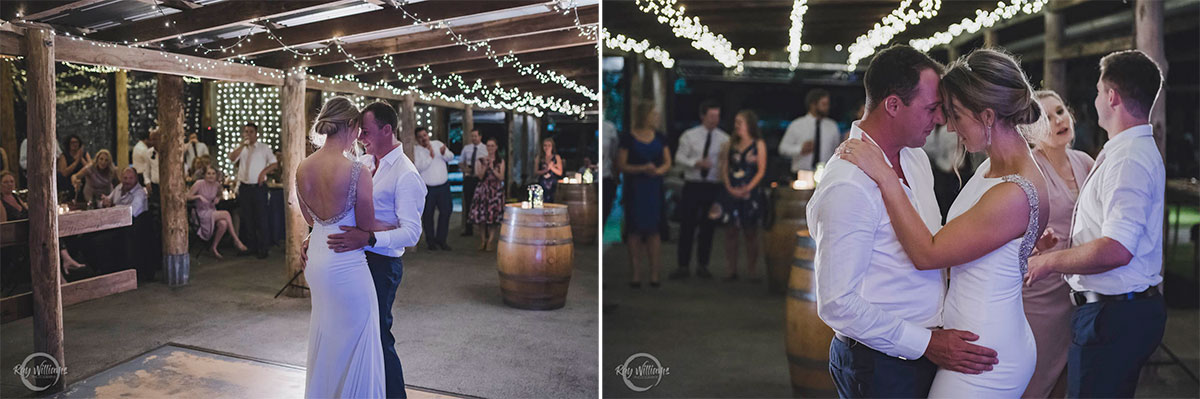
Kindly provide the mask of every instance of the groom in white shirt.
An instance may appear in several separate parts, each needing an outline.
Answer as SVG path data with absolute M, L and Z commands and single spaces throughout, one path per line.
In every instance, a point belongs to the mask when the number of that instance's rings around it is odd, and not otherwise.
M 403 266 L 401 259 L 406 247 L 416 246 L 422 231 L 421 216 L 425 206 L 426 187 L 413 163 L 406 157 L 395 133 L 399 117 L 391 106 L 382 102 L 375 102 L 364 108 L 361 116 L 362 128 L 359 138 L 370 157 L 366 157 L 372 170 L 373 200 L 376 219 L 386 225 L 399 226 L 390 230 L 375 232 L 365 232 L 354 227 L 343 226 L 344 233 L 329 235 L 328 246 L 339 253 L 365 247 L 367 261 L 375 284 L 379 306 L 379 316 L 385 371 L 387 398 L 406 398 L 406 393 L 401 364 L 395 349 L 395 338 L 390 330 L 393 318 L 391 309 L 402 276 Z
M 1061 273 L 1072 289 L 1071 302 L 1077 306 L 1073 317 L 1073 341 L 1068 353 L 1068 397 L 1133 397 L 1142 367 L 1157 348 L 1164 334 L 1166 314 L 1164 301 L 1156 286 L 1162 282 L 1162 240 L 1165 186 L 1165 168 L 1149 122 L 1149 115 L 1161 87 L 1162 74 L 1156 63 L 1140 51 L 1130 50 L 1110 54 L 1101 59 L 1095 104 L 1099 125 L 1108 132 L 1109 141 L 1105 143 L 1088 177 L 1080 188 L 1072 224 L 1071 248 L 1031 257 L 1028 262 L 1027 285 L 1054 273 Z
M 972 332 L 940 329 L 947 281 L 941 270 L 918 271 L 904 252 L 887 215 L 879 188 L 866 174 L 852 164 L 835 156 L 828 164 L 806 211 L 810 231 L 816 243 L 815 266 L 818 316 L 837 333 L 831 343 L 829 368 L 840 398 L 885 397 L 927 397 L 937 368 L 976 374 L 989 370 L 996 361 L 996 351 L 969 343 L 979 338 Z M 943 66 L 909 46 L 896 45 L 876 54 L 864 76 L 867 98 L 867 114 L 855 124 L 848 136 L 877 144 L 904 183 L 907 194 L 931 233 L 939 230 L 941 217 L 933 189 L 933 178 L 929 160 L 920 148 L 933 128 L 944 123 L 938 85 Z

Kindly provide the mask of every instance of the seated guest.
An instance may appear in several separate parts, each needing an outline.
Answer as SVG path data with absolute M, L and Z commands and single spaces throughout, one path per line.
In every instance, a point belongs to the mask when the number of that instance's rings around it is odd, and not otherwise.
M 195 210 L 199 223 L 197 234 L 203 240 L 211 240 L 210 250 L 217 259 L 224 259 L 217 248 L 226 231 L 228 231 L 236 246 L 242 252 L 249 250 L 239 238 L 233 226 L 231 216 L 228 211 L 216 210 L 215 206 L 221 199 L 222 184 L 218 181 L 216 169 L 207 165 L 204 170 L 204 179 L 196 181 L 192 186 L 187 199 L 195 201 Z
M 190 170 L 194 172 L 187 174 L 185 180 L 189 185 L 199 180 L 203 180 L 205 178 L 206 168 L 212 165 L 212 159 L 210 155 L 203 155 L 195 158 L 192 162 L 190 168 Z M 217 174 L 217 182 L 224 182 L 224 175 L 218 169 Z
M 28 219 L 28 207 L 22 200 L 15 195 L 16 183 L 16 179 L 14 174 L 8 171 L 2 171 L 0 174 L 0 201 L 3 205 L 0 209 L 0 222 L 24 219 Z
M 57 168 L 59 175 L 57 180 L 58 190 L 66 193 L 60 197 L 60 201 L 72 201 L 76 199 L 76 190 L 72 183 L 72 176 L 82 169 L 86 165 L 92 163 L 92 157 L 83 147 L 82 140 L 76 135 L 70 135 L 63 144 L 67 151 L 61 153 L 57 159 Z
M 112 231 L 118 242 L 113 247 L 118 249 L 118 264 L 127 268 L 131 267 L 137 269 L 139 281 L 147 281 L 157 269 L 157 227 L 152 214 L 148 212 L 148 203 L 146 190 L 138 181 L 139 174 L 135 168 L 131 166 L 122 170 L 120 176 L 120 185 L 114 188 L 110 194 L 102 198 L 102 206 L 107 207 L 118 205 L 131 206 L 133 221 L 132 226 L 126 227 Z M 154 246 L 155 250 L 138 250 L 138 245 L 143 247 L 148 245 Z
M 98 151 L 93 161 L 85 166 L 71 177 L 78 187 L 82 182 L 82 198 L 86 203 L 91 203 L 95 200 L 98 201 L 104 194 L 112 191 L 115 184 L 118 180 L 117 171 L 115 170 L 110 152 L 102 149 Z

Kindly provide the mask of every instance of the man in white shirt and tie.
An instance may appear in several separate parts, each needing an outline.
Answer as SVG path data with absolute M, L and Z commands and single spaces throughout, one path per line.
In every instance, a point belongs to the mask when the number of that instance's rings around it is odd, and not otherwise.
M 447 148 L 445 144 L 438 140 L 431 140 L 427 128 L 418 126 L 415 131 L 416 141 L 418 146 L 414 151 L 414 164 L 427 188 L 424 211 L 422 215 L 422 224 L 427 246 L 431 250 L 441 249 L 452 250 L 446 242 L 450 217 L 452 213 L 452 202 L 450 188 L 448 181 L 448 163 L 454 159 L 455 154 Z M 435 210 L 437 214 L 437 221 L 434 225 Z
M 229 154 L 228 159 L 235 164 L 239 184 L 238 195 L 238 203 L 241 225 L 246 227 L 246 234 L 242 237 L 250 237 L 248 244 L 259 259 L 268 258 L 271 241 L 268 236 L 268 189 L 265 184 L 266 176 L 278 167 L 277 159 L 270 146 L 257 140 L 257 125 L 251 122 L 245 124 L 242 129 L 243 142 Z
M 709 100 L 703 102 L 698 109 L 701 124 L 685 131 L 681 136 L 675 162 L 685 168 L 684 177 L 685 182 L 678 207 L 680 226 L 679 242 L 677 248 L 678 269 L 668 276 L 672 279 L 683 279 L 689 276 L 692 251 L 694 241 L 697 237 L 697 277 L 708 279 L 712 277 L 708 269 L 712 244 L 714 224 L 708 217 L 709 210 L 723 189 L 719 166 L 720 148 L 729 141 L 729 135 L 718 127 L 720 120 L 720 107 L 717 102 Z
M 467 144 L 464 145 L 460 159 L 459 166 L 463 174 L 462 209 L 462 215 L 463 231 L 461 236 L 471 236 L 473 226 L 468 220 L 468 216 L 473 202 L 475 190 L 479 181 L 474 172 L 476 160 L 486 158 L 488 154 L 486 147 L 481 141 L 480 132 L 476 129 L 472 129 L 468 134 Z
M 946 294 L 946 279 L 941 270 L 918 271 L 900 245 L 885 208 L 878 186 L 855 165 L 836 157 L 831 159 L 807 208 L 807 218 L 816 249 L 812 268 L 816 275 L 815 292 L 792 292 L 817 303 L 818 316 L 837 333 L 831 343 L 829 368 L 840 398 L 882 397 L 927 397 L 937 368 L 974 373 L 985 371 L 996 361 L 995 351 L 968 343 L 979 338 L 968 331 L 941 330 L 943 301 Z M 938 85 L 943 66 L 911 47 L 897 45 L 880 52 L 873 58 L 864 76 L 867 98 L 867 115 L 855 124 L 848 136 L 876 143 L 904 182 L 910 199 L 930 232 L 939 231 L 941 218 L 933 190 L 933 178 L 929 160 L 920 148 L 934 127 L 944 122 Z M 832 392 L 821 392 L 818 396 L 832 396 Z M 911 82 L 907 88 L 896 82 Z
M 800 170 L 815 171 L 818 165 L 827 161 L 831 158 L 839 143 L 840 132 L 835 121 L 827 117 L 830 109 L 830 93 L 823 89 L 818 88 L 809 91 L 806 96 L 807 114 L 792 121 L 789 125 L 779 145 L 780 154 L 792 160 L 791 170 L 793 174 Z
M 1165 168 L 1148 118 L 1161 87 L 1162 74 L 1157 64 L 1141 51 L 1129 50 L 1110 54 L 1101 59 L 1095 104 L 1099 125 L 1108 132 L 1109 141 L 1105 143 L 1090 174 L 1081 187 L 1073 217 L 1070 248 L 1029 258 L 1027 280 L 1029 284 L 1054 273 L 1061 273 L 1072 289 L 1072 303 L 1077 306 L 1072 320 L 1074 337 L 1068 353 L 1068 397 L 1133 397 L 1142 367 L 1161 342 L 1165 327 L 1165 304 L 1156 286 L 1162 282 L 1162 240 L 1165 186 Z
M 194 161 L 197 157 L 202 156 L 209 155 L 208 147 L 205 143 L 198 141 L 198 133 L 191 133 L 185 146 L 184 159 L 184 169 L 186 174 L 189 175 L 192 173 L 191 168 Z
M 132 151 L 132 156 L 131 165 L 138 173 L 147 191 L 153 193 L 152 184 L 157 184 L 157 159 L 155 147 L 157 143 L 158 135 L 157 129 L 151 129 L 147 136 L 138 142 L 134 147 Z
M 386 231 L 366 232 L 355 227 L 342 226 L 343 233 L 330 235 L 327 244 L 331 250 L 342 252 L 365 248 L 366 256 L 377 294 L 382 348 L 384 355 L 386 398 L 405 398 L 406 394 L 401 362 L 395 349 L 395 338 L 391 331 L 393 317 L 391 309 L 403 274 L 402 256 L 406 248 L 416 245 L 422 233 L 421 218 L 425 204 L 427 189 L 415 166 L 406 156 L 396 134 L 399 124 L 397 112 L 387 103 L 375 102 L 364 108 L 361 115 L 362 127 L 359 139 L 368 155 L 361 158 L 372 169 L 373 200 L 376 219 L 386 225 L 397 226 Z M 416 148 L 414 154 L 423 149 Z

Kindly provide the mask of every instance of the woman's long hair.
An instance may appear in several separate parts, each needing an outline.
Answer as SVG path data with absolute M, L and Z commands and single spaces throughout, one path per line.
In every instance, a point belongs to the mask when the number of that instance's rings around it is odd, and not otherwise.
M 752 142 L 757 141 L 761 135 L 758 124 L 758 118 L 756 113 L 752 110 L 747 109 L 738 112 L 734 118 L 742 118 L 746 126 L 747 132 Z M 730 147 L 730 151 L 734 151 L 734 148 L 741 145 L 741 138 L 735 130 L 732 139 L 732 144 Z

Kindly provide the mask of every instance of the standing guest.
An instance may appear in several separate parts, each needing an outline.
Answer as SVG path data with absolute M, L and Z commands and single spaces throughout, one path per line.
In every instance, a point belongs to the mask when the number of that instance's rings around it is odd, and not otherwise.
M 1066 249 L 1071 240 L 1062 234 L 1070 233 L 1071 221 L 1081 183 L 1085 180 L 1094 162 L 1086 153 L 1071 148 L 1075 133 L 1073 117 L 1058 94 L 1049 90 L 1042 90 L 1034 93 L 1048 117 L 1049 133 L 1040 135 L 1034 144 L 1033 156 L 1046 178 L 1049 201 L 1048 207 L 1049 217 L 1047 231 L 1057 245 L 1040 251 L 1042 253 Z M 1070 288 L 1060 274 L 1056 274 L 1024 288 L 1022 296 L 1026 318 L 1033 332 L 1037 349 L 1037 356 L 1034 374 L 1022 397 L 1061 398 L 1065 396 L 1067 357 L 1071 341 L 1071 314 L 1073 310 L 1070 300 Z
M 1159 65 L 1139 50 L 1114 52 L 1101 59 L 1095 104 L 1099 125 L 1110 135 L 1078 194 L 1070 235 L 1070 248 L 1030 257 L 1027 285 L 1031 285 L 1048 276 L 1061 272 L 1072 290 L 1071 299 L 1076 306 L 1072 320 L 1073 339 L 1068 352 L 1068 397 L 1134 397 L 1142 367 L 1160 344 L 1164 331 L 1166 314 L 1163 298 L 1156 286 L 1162 282 L 1162 241 L 1165 183 L 1165 167 L 1148 120 L 1163 81 Z
M 495 138 L 488 138 L 486 146 L 486 156 L 479 159 L 474 167 L 475 173 L 480 182 L 476 190 L 474 199 L 469 216 L 470 222 L 483 230 L 479 247 L 480 251 L 491 251 L 492 240 L 497 234 L 500 221 L 503 215 L 504 207 L 504 190 L 505 160 L 498 156 L 498 146 Z
M 141 182 L 146 185 L 152 184 L 147 178 L 150 171 L 151 165 L 156 163 L 152 161 L 152 151 L 156 144 L 157 136 L 157 129 L 152 129 L 147 136 L 137 142 L 132 150 L 132 157 L 131 165 L 142 178 Z
M 562 158 L 557 152 L 555 143 L 552 138 L 546 137 L 542 142 L 542 150 L 538 155 L 535 163 L 538 165 L 535 174 L 539 176 L 539 184 L 543 189 L 543 201 L 547 203 L 554 202 L 555 193 L 558 181 L 563 176 L 564 168 Z
M 761 282 L 761 278 L 756 272 L 758 253 L 758 229 L 762 212 L 760 208 L 763 198 L 759 185 L 765 174 L 767 162 L 766 145 L 760 136 L 757 114 L 750 110 L 742 110 L 735 118 L 735 133 L 731 141 L 722 146 L 721 175 L 724 188 L 723 212 L 727 218 L 726 239 L 726 256 L 728 271 L 725 281 L 734 281 L 738 279 L 737 268 L 738 243 L 739 235 L 744 235 L 746 242 L 747 269 L 751 282 Z
M 422 224 L 425 234 L 427 247 L 431 250 L 440 248 L 444 250 L 452 250 L 446 242 L 450 217 L 452 213 L 452 203 L 450 187 L 448 180 L 448 163 L 454 159 L 455 155 L 445 144 L 438 140 L 431 140 L 427 128 L 420 126 L 415 129 L 416 142 L 419 147 L 414 152 L 414 164 L 427 188 L 424 211 L 422 215 Z M 435 210 L 438 214 L 436 227 L 434 223 Z
M 219 243 L 227 230 L 239 251 L 245 251 L 249 249 L 242 243 L 233 227 L 231 216 L 228 211 L 215 209 L 216 205 L 221 199 L 222 186 L 218 179 L 218 175 L 214 167 L 207 166 L 202 170 L 205 178 L 195 182 L 190 189 L 188 196 L 188 201 L 195 201 L 195 211 L 199 224 L 197 235 L 203 240 L 211 240 L 210 252 L 218 259 L 224 259 L 218 250 Z
M 4 204 L 0 212 L 0 222 L 4 222 L 14 220 L 28 219 L 28 208 L 27 204 L 15 195 L 16 185 L 16 180 L 15 175 L 8 171 L 4 171 L 0 173 L 0 203 Z
M 680 279 L 689 277 L 693 242 L 697 235 L 698 226 L 697 261 L 696 276 L 707 279 L 713 277 L 708 270 L 715 224 L 708 216 L 709 210 L 721 191 L 722 176 L 719 169 L 721 150 L 729 140 L 729 135 L 718 127 L 720 119 L 720 106 L 715 101 L 709 100 L 700 104 L 699 113 L 701 124 L 685 131 L 681 136 L 675 162 L 685 167 L 684 178 L 685 182 L 679 199 L 678 212 L 680 223 L 680 232 L 677 250 L 678 269 L 669 276 L 672 279 Z
M 108 150 L 103 149 L 98 151 L 93 162 L 85 166 L 71 177 L 73 182 L 81 183 L 83 188 L 82 193 L 82 197 L 85 202 L 90 203 L 94 201 L 99 201 L 103 195 L 112 191 L 113 187 L 118 181 L 118 174 L 112 162 L 112 156 Z
M 77 195 L 73 182 L 72 177 L 87 165 L 92 162 L 92 157 L 83 147 L 82 142 L 78 135 L 69 135 L 64 143 L 65 152 L 58 156 L 57 164 L 57 168 L 59 175 L 57 181 L 58 191 L 67 193 L 61 198 L 64 200 L 75 200 Z
M 243 142 L 229 154 L 228 159 L 236 165 L 239 185 L 239 208 L 242 225 L 246 226 L 256 258 L 262 259 L 269 256 L 268 219 L 267 211 L 268 191 L 265 181 L 268 174 L 278 167 L 277 159 L 269 146 L 258 141 L 257 125 L 251 122 L 245 124 L 242 129 Z
M 603 216 L 602 223 L 606 224 L 613 208 L 619 182 L 615 175 L 614 162 L 615 155 L 619 142 L 618 134 L 615 124 L 606 120 L 602 126 L 602 148 L 603 148 L 601 173 L 603 193 Z
M 147 212 L 148 208 L 146 191 L 138 182 L 138 172 L 132 167 L 127 167 L 120 172 L 120 184 L 113 189 L 111 193 L 102 199 L 102 206 L 107 207 L 118 205 L 130 206 L 133 218 L 132 225 L 121 229 L 118 238 L 119 244 L 115 246 L 118 250 L 119 258 L 117 264 L 129 265 L 136 269 L 139 281 L 150 281 L 157 270 L 156 265 L 155 251 L 140 250 L 139 247 L 154 240 L 157 224 L 154 220 L 152 214 Z
M 194 160 L 201 156 L 205 156 L 209 155 L 209 150 L 207 144 L 199 141 L 197 133 L 190 133 L 186 145 L 185 143 L 184 155 L 185 175 L 192 173 Z
M 463 174 L 463 190 L 462 213 L 463 231 L 461 236 L 471 236 L 473 233 L 472 228 L 473 224 L 469 220 L 468 216 L 470 214 L 477 185 L 479 181 L 475 173 L 475 168 L 477 160 L 485 157 L 489 154 L 486 148 L 486 145 L 481 142 L 481 138 L 478 129 L 472 129 L 468 135 L 468 144 L 464 145 L 460 159 L 460 168 Z
M 618 145 L 617 166 L 624 175 L 624 204 L 631 270 L 630 286 L 638 289 L 641 285 L 641 261 L 648 259 L 650 266 L 650 285 L 656 288 L 660 286 L 659 274 L 661 269 L 660 248 L 660 222 L 663 206 L 663 177 L 671 167 L 671 155 L 664 136 L 658 130 L 659 113 L 652 102 L 647 101 L 637 105 L 633 128 L 629 133 L 622 136 Z
M 830 106 L 830 93 L 823 89 L 818 88 L 809 91 L 806 97 L 806 104 L 808 108 L 808 113 L 790 123 L 779 145 L 779 151 L 782 156 L 791 158 L 792 162 L 791 170 L 794 175 L 798 170 L 816 171 L 817 165 L 827 161 L 831 158 L 839 142 L 840 134 L 836 122 L 828 117 Z
M 578 173 L 583 174 L 588 171 L 590 171 L 595 175 L 598 171 L 598 165 L 595 164 L 590 156 L 584 156 L 583 158 L 581 167 L 578 169 Z

